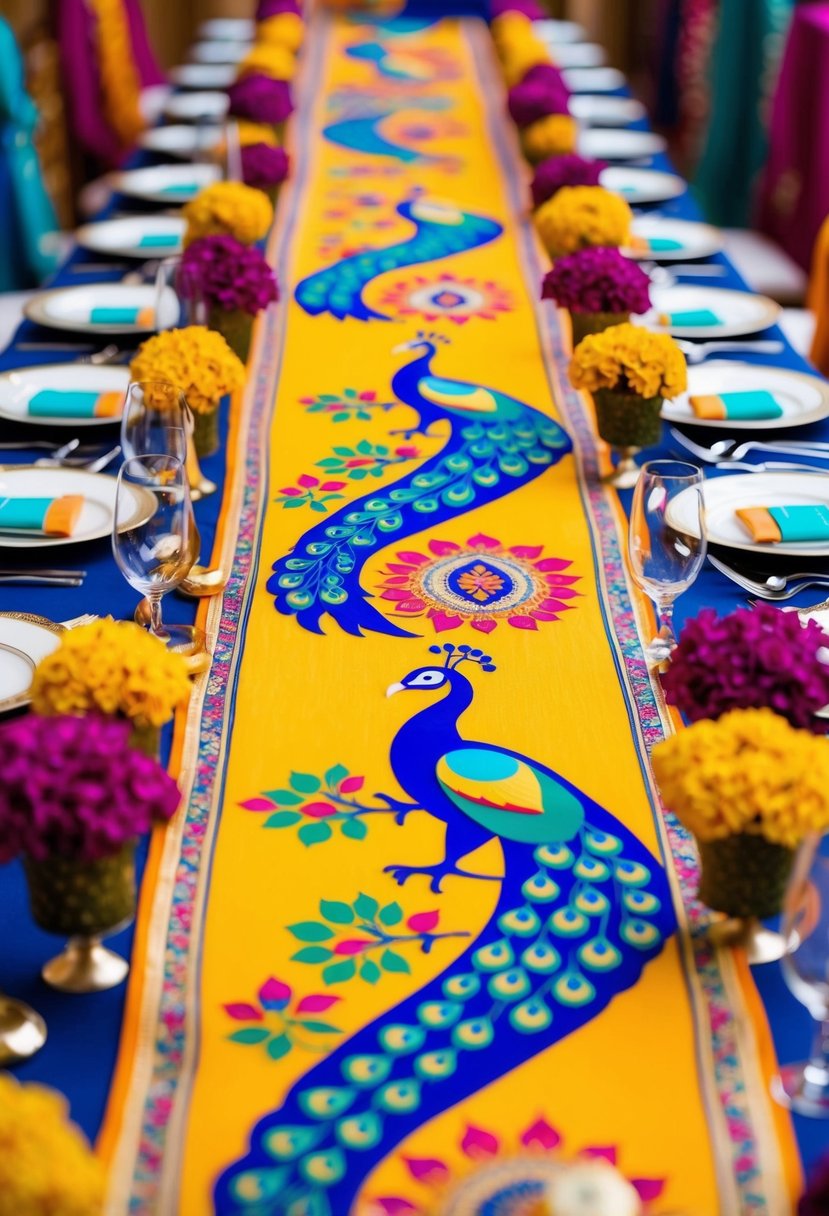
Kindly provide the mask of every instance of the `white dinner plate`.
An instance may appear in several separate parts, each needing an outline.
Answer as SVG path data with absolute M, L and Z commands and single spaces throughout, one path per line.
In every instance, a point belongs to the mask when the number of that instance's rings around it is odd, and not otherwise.
M 661 416 L 669 422 L 733 430 L 772 430 L 809 424 L 829 417 L 829 382 L 818 376 L 781 368 L 723 360 L 719 362 L 710 361 L 687 367 L 688 391 L 672 401 L 665 401 Z M 784 413 L 778 418 L 757 420 L 722 419 L 716 420 L 697 418 L 688 402 L 690 395 L 718 395 L 724 392 L 755 391 L 771 391 Z
M 171 82 L 179 88 L 203 90 L 227 88 L 235 81 L 237 73 L 236 65 L 191 63 L 174 67 L 170 70 L 169 75 Z
M 652 310 L 634 321 L 658 332 L 665 332 L 681 338 L 715 339 L 748 335 L 764 330 L 776 322 L 780 309 L 776 302 L 767 297 L 747 292 L 703 286 L 678 285 L 670 287 L 650 287 Z M 659 320 L 659 314 L 674 314 L 708 309 L 719 318 L 719 322 L 706 325 L 663 325 Z
M 563 70 L 564 83 L 572 93 L 603 93 L 614 92 L 626 86 L 626 78 L 623 72 L 615 68 L 609 67 L 574 67 Z
M 178 321 L 180 312 L 178 300 L 172 288 L 166 288 L 161 303 L 160 325 L 156 326 L 156 293 L 154 285 L 89 284 L 75 287 L 54 289 L 38 293 L 24 304 L 24 313 L 30 321 L 49 327 L 71 331 L 104 334 L 144 333 L 169 327 Z M 146 320 L 128 323 L 91 320 L 90 315 L 93 308 L 139 309 L 146 314 Z
M 137 142 L 144 150 L 184 159 L 207 155 L 218 147 L 223 138 L 223 124 L 217 122 L 206 124 L 177 124 L 153 128 L 141 133 Z
M 32 614 L 9 612 L 0 612 L 0 714 L 25 706 L 30 702 L 31 684 L 36 666 L 59 646 L 61 636 L 65 631 L 63 626 L 46 618 Z
M 647 247 L 626 248 L 623 252 L 631 258 L 666 262 L 699 259 L 712 256 L 722 250 L 723 244 L 721 232 L 711 225 L 659 216 L 639 215 L 634 218 L 632 229 L 634 236 L 647 243 Z M 659 248 L 659 242 L 666 242 L 665 246 Z
M 596 43 L 582 42 L 556 43 L 548 40 L 544 40 L 551 50 L 553 59 L 557 67 L 564 69 L 598 68 L 606 65 L 606 52 L 602 46 Z
M 76 233 L 77 244 L 92 251 L 104 254 L 145 259 L 175 256 L 181 252 L 186 222 L 175 216 L 143 216 L 135 215 L 83 225 Z
M 0 493 L 12 497 L 59 497 L 65 495 L 83 495 L 84 503 L 78 525 L 71 537 L 36 536 L 0 532 L 0 548 L 24 549 L 31 552 L 36 549 L 68 546 L 110 536 L 115 515 L 117 477 L 101 473 L 93 473 L 78 469 L 21 466 L 14 468 L 7 467 L 0 472 Z M 121 531 L 134 527 L 150 518 L 156 508 L 156 500 L 152 491 L 140 486 L 128 486 L 127 490 L 133 502 L 133 513 L 122 521 Z
M 208 40 L 250 41 L 254 38 L 256 31 L 256 23 L 254 19 L 238 18 L 217 18 L 204 21 L 200 24 L 198 32 L 200 40 Z
M 583 42 L 587 36 L 584 27 L 574 21 L 545 18 L 534 22 L 533 27 L 535 31 L 546 43 L 556 46 L 565 43 Z
M 205 187 L 221 179 L 221 168 L 216 164 L 194 162 L 187 165 L 169 164 L 131 170 L 115 175 L 112 180 L 113 188 L 124 195 L 146 201 L 173 205 L 184 204 Z
M 651 157 L 664 151 L 667 143 L 663 137 L 653 132 L 610 128 L 588 128 L 580 131 L 577 140 L 577 152 L 587 158 L 611 161 L 616 160 L 627 160 Z
M 598 94 L 578 94 L 570 99 L 569 107 L 571 115 L 584 125 L 608 128 L 615 127 L 625 127 L 644 118 L 647 114 L 644 105 L 636 99 Z
M 29 417 L 27 410 L 28 401 L 39 391 L 46 390 L 93 392 L 97 393 L 116 392 L 125 397 L 130 378 L 129 367 L 73 363 L 61 364 L 56 363 L 17 369 L 0 374 L 0 418 L 25 422 L 34 425 L 83 427 L 118 424 L 121 417 Z
M 639 205 L 660 202 L 679 197 L 686 192 L 687 186 L 683 179 L 673 174 L 661 171 L 623 166 L 609 166 L 601 171 L 599 180 L 601 185 L 607 189 L 622 196 L 632 205 Z
M 249 41 L 210 40 L 197 43 L 190 50 L 191 62 L 207 64 L 236 65 L 248 54 L 253 44 Z
M 164 105 L 164 114 L 170 119 L 180 122 L 197 122 L 204 119 L 221 120 L 227 115 L 230 107 L 230 98 L 226 92 L 214 91 L 190 91 L 174 95 Z
M 829 556 L 829 544 L 825 542 L 794 542 L 774 544 L 760 544 L 752 541 L 748 532 L 736 516 L 736 510 L 745 508 L 802 505 L 821 505 L 829 507 L 829 476 L 819 473 L 780 472 L 776 473 L 744 473 L 707 478 L 703 484 L 705 511 L 705 529 L 709 543 L 771 556 L 775 555 L 796 556 L 800 555 Z M 693 499 L 693 488 L 681 492 L 670 504 L 666 517 L 671 526 L 697 536 Z

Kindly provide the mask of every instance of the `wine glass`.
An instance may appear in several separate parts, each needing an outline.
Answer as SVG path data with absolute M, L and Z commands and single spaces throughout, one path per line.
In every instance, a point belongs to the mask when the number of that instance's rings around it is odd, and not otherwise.
M 646 651 L 648 659 L 657 664 L 667 660 L 676 644 L 672 626 L 673 605 L 676 598 L 693 583 L 704 561 L 706 550 L 702 486 L 703 474 L 697 466 L 673 460 L 655 460 L 644 464 L 635 489 L 629 529 L 629 557 L 631 570 L 636 583 L 653 600 L 657 610 L 658 632 Z
M 182 628 L 187 646 L 192 646 L 192 627 L 166 627 L 162 620 L 161 602 L 164 595 L 183 581 L 195 561 L 193 515 L 186 473 L 181 461 L 170 455 L 156 453 L 133 457 L 124 462 L 118 474 L 112 541 L 116 563 L 127 581 L 149 601 L 149 631 L 171 648 L 182 646 Z
M 180 257 L 168 257 L 159 262 L 155 279 L 155 330 L 159 331 L 195 325 L 207 325 L 208 311 L 200 279 L 192 267 L 188 267 Z
M 782 1067 L 772 1086 L 775 1098 L 799 1114 L 829 1119 L 829 838 L 813 836 L 804 841 L 799 852 L 785 898 L 783 918 L 783 935 L 787 949 L 782 961 L 784 978 L 793 995 L 806 1007 L 817 1023 L 811 1055 L 807 1061 Z
M 188 434 L 192 431 L 192 418 L 183 393 L 171 381 L 132 382 L 128 385 L 121 425 L 121 449 L 126 459 L 153 454 L 169 455 L 182 462 L 186 463 Z

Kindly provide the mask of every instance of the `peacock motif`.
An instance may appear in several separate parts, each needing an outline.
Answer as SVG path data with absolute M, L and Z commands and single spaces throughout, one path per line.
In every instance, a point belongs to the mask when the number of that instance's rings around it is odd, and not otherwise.
M 221 1176 L 215 1188 L 215 1211 L 222 1216 L 339 1216 L 349 1212 L 364 1179 L 383 1157 L 419 1126 L 582 1027 L 598 1015 L 615 996 L 634 985 L 676 926 L 665 872 L 631 831 L 571 782 L 541 762 L 492 743 L 466 740 L 457 722 L 473 701 L 474 691 L 463 664 L 491 673 L 495 665 L 480 650 L 447 644 L 430 650 L 444 658 L 412 671 L 387 690 L 429 696 L 429 703 L 402 726 L 391 746 L 392 771 L 410 801 L 390 800 L 401 822 L 410 811 L 423 810 L 446 825 L 444 856 L 428 866 L 391 865 L 388 870 L 399 884 L 422 874 L 436 892 L 449 877 L 498 883 L 501 890 L 492 916 L 471 945 L 440 975 L 351 1038 L 296 1083 L 277 1110 L 257 1123 L 248 1153 Z M 495 837 L 501 842 L 503 875 L 482 874 L 463 865 L 465 857 Z
M 363 300 L 363 291 L 376 278 L 390 271 L 438 260 L 488 244 L 503 233 L 501 224 L 484 216 L 462 210 L 451 204 L 435 202 L 417 195 L 396 206 L 397 214 L 414 224 L 415 232 L 410 238 L 388 246 L 353 255 L 305 278 L 296 286 L 295 299 L 304 310 L 314 316 L 328 313 L 340 320 L 350 317 L 363 321 L 393 319 L 368 307 Z
M 344 118 L 324 127 L 322 135 L 330 142 L 344 149 L 366 155 L 386 157 L 410 164 L 418 163 L 439 162 L 445 158 L 433 157 L 419 149 L 407 147 L 388 138 L 382 129 L 383 124 L 394 115 L 395 111 L 389 108 L 377 113 Z
M 496 500 L 533 480 L 571 451 L 571 442 L 560 426 L 538 410 L 494 388 L 435 376 L 432 365 L 440 338 L 422 334 L 396 350 L 416 356 L 393 376 L 392 390 L 397 399 L 418 411 L 417 431 L 422 433 L 440 419 L 448 419 L 452 428 L 443 448 L 413 473 L 382 492 L 359 499 L 304 534 L 290 555 L 278 559 L 267 585 L 281 614 L 295 615 L 304 628 L 321 633 L 320 619 L 327 612 L 348 632 L 359 635 L 366 629 L 401 636 L 412 636 L 389 621 L 369 601 L 371 597 L 360 585 L 361 568 L 372 552 L 432 525 Z

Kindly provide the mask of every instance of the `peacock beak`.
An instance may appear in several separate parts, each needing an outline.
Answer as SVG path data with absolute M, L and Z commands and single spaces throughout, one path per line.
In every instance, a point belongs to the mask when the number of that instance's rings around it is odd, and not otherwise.
M 411 343 L 407 342 L 398 345 L 392 349 L 392 355 L 398 355 L 404 353 L 412 349 Z
M 405 691 L 405 685 L 398 682 L 390 685 L 386 691 L 386 696 L 390 697 L 401 691 Z

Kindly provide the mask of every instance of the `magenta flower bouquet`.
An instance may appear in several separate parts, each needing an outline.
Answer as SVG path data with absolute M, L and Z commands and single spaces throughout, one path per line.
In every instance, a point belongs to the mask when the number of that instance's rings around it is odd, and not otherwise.
M 520 129 L 524 129 L 539 119 L 551 114 L 567 114 L 569 110 L 569 92 L 558 75 L 545 79 L 532 79 L 532 69 L 526 78 L 508 90 L 508 109 L 513 120 Z
M 48 718 L 30 715 L 6 724 L 0 731 L 0 862 L 6 862 L 21 854 L 37 862 L 56 857 L 89 863 L 116 854 L 124 844 L 147 832 L 155 821 L 170 819 L 181 799 L 175 782 L 156 761 L 128 747 L 130 723 L 96 716 Z
M 240 310 L 252 316 L 256 315 L 279 297 L 276 278 L 261 251 L 254 246 L 244 245 L 231 235 L 209 235 L 192 242 L 182 254 L 182 267 L 185 272 L 184 279 L 207 304 L 209 309 L 218 308 L 228 311 Z
M 302 16 L 302 5 L 300 0 L 259 0 L 256 12 L 256 21 L 263 21 L 271 17 L 286 13 L 290 13 Z
M 531 185 L 531 191 L 533 207 L 537 208 L 554 196 L 561 188 L 575 186 L 594 186 L 600 184 L 600 175 L 607 166 L 605 162 L 585 158 L 573 153 L 548 158 L 542 161 L 536 166 Z
M 546 14 L 536 0 L 492 0 L 491 7 L 491 17 L 494 18 L 512 12 L 521 14 L 534 21 L 544 18 Z
M 556 259 L 554 266 L 544 277 L 542 285 L 542 299 L 553 299 L 558 306 L 579 313 L 642 314 L 650 309 L 649 278 L 638 265 L 614 248 L 597 248 L 584 249 Z
M 284 123 L 294 110 L 289 81 L 277 80 L 258 73 L 252 73 L 241 78 L 226 89 L 230 100 L 230 112 L 233 116 L 259 123 L 268 124 L 276 126 Z
M 283 148 L 261 143 L 256 143 L 242 147 L 241 152 L 242 175 L 245 184 L 264 191 L 272 195 L 289 175 L 290 164 L 288 155 Z
M 684 626 L 663 683 L 668 703 L 677 707 L 689 720 L 714 719 L 735 708 L 768 707 L 795 727 L 823 734 L 824 726 L 814 713 L 829 704 L 829 667 L 818 655 L 828 639 L 816 622 L 802 623 L 796 612 L 788 613 L 762 602 L 751 609 L 740 609 L 719 619 L 713 609 L 704 609 Z

